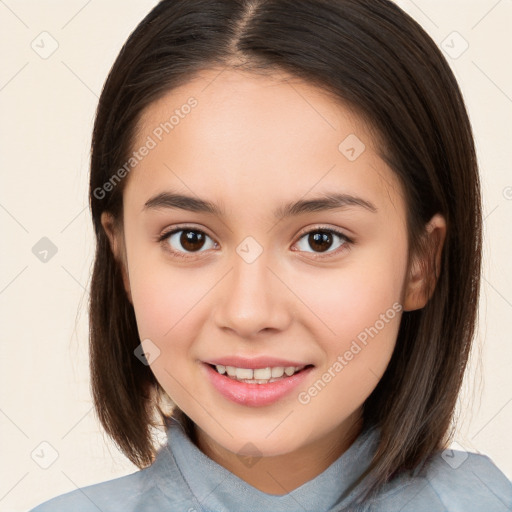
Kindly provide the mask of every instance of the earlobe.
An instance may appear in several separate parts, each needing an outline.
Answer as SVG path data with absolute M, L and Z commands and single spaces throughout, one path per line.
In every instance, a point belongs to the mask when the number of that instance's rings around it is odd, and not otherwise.
M 123 284 L 129 301 L 133 304 L 132 300 L 130 283 L 128 273 L 126 267 L 126 258 L 124 254 L 124 244 L 121 231 L 117 225 L 114 217 L 108 212 L 103 212 L 101 215 L 101 223 L 108 239 L 112 253 L 117 264 L 120 265 L 123 280 Z
M 446 236 L 446 219 L 440 214 L 435 214 L 426 226 L 425 233 L 424 249 L 421 254 L 415 255 L 411 263 L 406 283 L 403 303 L 404 307 L 404 311 L 412 311 L 423 308 L 431 297 L 433 293 L 440 274 L 442 258 L 442 252 Z

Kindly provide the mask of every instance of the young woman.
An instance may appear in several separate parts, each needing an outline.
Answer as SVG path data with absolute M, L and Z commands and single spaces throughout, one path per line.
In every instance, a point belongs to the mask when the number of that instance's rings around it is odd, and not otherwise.
M 426 32 L 390 0 L 162 0 L 130 35 L 114 64 L 100 98 L 92 142 L 90 199 L 97 244 L 90 303 L 91 369 L 95 408 L 105 429 L 140 472 L 64 494 L 37 507 L 34 512 L 81 511 L 399 511 L 511 511 L 512 484 L 487 456 L 448 450 L 453 414 L 474 333 L 480 282 L 482 222 L 478 171 L 471 128 L 461 94 L 448 64 Z M 160 425 L 167 432 L 168 442 L 158 447 L 153 436 Z

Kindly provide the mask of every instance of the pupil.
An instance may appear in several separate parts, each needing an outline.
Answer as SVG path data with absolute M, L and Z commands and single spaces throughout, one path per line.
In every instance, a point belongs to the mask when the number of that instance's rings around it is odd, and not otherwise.
M 330 246 L 332 242 L 332 235 L 327 232 L 317 232 L 309 236 L 311 248 L 316 248 L 321 252 L 326 251 Z
M 201 248 L 204 244 L 205 238 L 203 234 L 195 231 L 184 231 L 180 238 L 180 242 L 185 249 L 189 251 L 193 251 Z M 198 241 L 200 243 L 199 248 L 197 245 Z

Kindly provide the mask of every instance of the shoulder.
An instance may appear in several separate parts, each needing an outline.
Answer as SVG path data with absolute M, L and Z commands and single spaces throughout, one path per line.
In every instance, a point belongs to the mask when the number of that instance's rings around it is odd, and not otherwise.
M 146 470 L 140 470 L 134 473 L 107 481 L 79 488 L 51 499 L 37 506 L 28 512 L 98 512 L 98 510 L 106 512 L 131 512 L 139 499 L 142 492 L 145 486 L 145 474 Z
M 512 510 L 512 483 L 506 476 L 493 462 L 488 456 L 456 450 L 446 450 L 434 457 L 427 476 L 430 484 L 443 503 L 448 506 L 454 503 L 464 504 L 467 511 L 473 510 L 508 511 Z
M 382 494 L 377 501 L 379 512 L 395 510 L 422 512 L 453 512 L 504 512 L 512 510 L 512 483 L 490 458 L 484 455 L 462 451 L 448 449 L 433 456 L 425 470 L 415 476 L 401 477 Z
M 167 446 L 162 446 L 158 452 L 155 461 L 149 466 L 128 475 L 77 489 L 49 500 L 32 509 L 28 512 L 139 512 L 143 510 L 167 510 L 171 507 L 175 510 L 193 510 L 195 499 L 188 489 L 170 451 Z

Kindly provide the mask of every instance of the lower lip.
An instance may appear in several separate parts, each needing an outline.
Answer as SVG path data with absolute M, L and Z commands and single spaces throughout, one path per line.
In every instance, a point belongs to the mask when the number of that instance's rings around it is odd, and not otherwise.
M 226 398 L 238 404 L 255 407 L 268 405 L 277 401 L 289 393 L 306 379 L 310 372 L 315 367 L 309 367 L 289 377 L 265 384 L 246 383 L 235 380 L 219 373 L 206 363 L 203 363 L 210 381 L 217 390 Z

